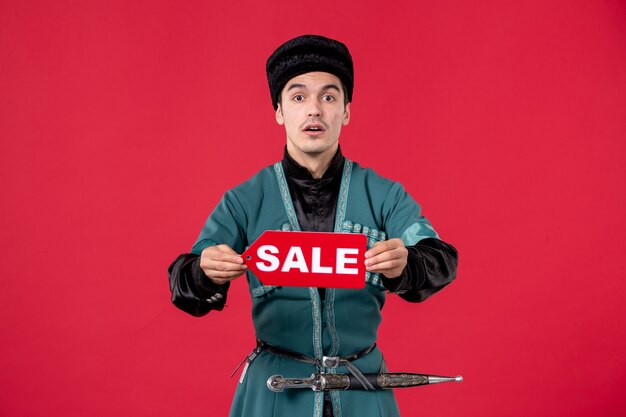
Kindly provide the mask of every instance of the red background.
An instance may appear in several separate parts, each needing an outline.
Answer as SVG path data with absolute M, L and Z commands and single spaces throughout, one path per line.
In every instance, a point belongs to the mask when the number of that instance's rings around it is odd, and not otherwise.
M 351 124 L 343 132 L 341 141 L 345 155 L 407 186 L 443 238 L 461 251 L 458 281 L 423 304 L 413 305 L 389 296 L 379 340 L 392 370 L 464 375 L 465 382 L 396 392 L 404 416 L 622 416 L 624 412 L 623 382 L 626 372 L 625 244 L 626 6 L 623 1 L 577 0 L 506 2 L 501 1 L 375 2 L 320 1 L 316 3 L 171 1 L 0 1 L 0 271 L 0 407 L 6 416 L 225 416 L 238 379 L 227 376 L 254 344 L 244 280 L 234 283 L 225 311 L 196 320 L 171 306 L 165 268 L 178 253 L 189 250 L 207 216 L 224 191 L 281 157 L 285 131 L 275 124 L 264 73 L 265 58 L 284 40 L 309 31 L 337 38 L 349 45 L 357 67 Z

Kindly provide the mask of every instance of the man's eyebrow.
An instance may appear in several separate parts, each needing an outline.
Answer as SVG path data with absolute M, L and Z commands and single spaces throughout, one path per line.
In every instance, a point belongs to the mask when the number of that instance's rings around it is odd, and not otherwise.
M 291 84 L 287 89 L 287 91 L 289 91 L 293 89 L 301 88 L 305 88 L 307 87 L 303 84 L 299 83 L 293 83 L 295 84 Z
M 342 91 L 338 88 L 340 87 L 335 84 L 327 84 L 321 89 L 324 90 L 334 89 L 338 92 Z

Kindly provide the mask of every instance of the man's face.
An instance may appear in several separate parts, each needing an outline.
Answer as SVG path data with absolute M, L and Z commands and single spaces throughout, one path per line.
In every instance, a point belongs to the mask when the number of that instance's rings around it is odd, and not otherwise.
M 324 72 L 310 72 L 295 77 L 288 81 L 281 93 L 281 101 L 276 112 L 276 119 L 279 124 L 285 126 L 287 137 L 287 149 L 290 155 L 297 161 L 301 161 L 327 154 L 334 155 L 338 146 L 338 140 L 342 126 L 347 125 L 350 119 L 350 103 L 345 104 L 344 93 L 341 82 L 335 75 Z

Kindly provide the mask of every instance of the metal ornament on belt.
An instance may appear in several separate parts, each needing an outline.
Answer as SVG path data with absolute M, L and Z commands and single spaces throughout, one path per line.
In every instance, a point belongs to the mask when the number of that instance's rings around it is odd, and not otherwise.
M 353 375 L 345 374 L 340 374 L 314 373 L 308 378 L 285 378 L 281 375 L 275 375 L 269 378 L 267 382 L 268 388 L 275 392 L 281 392 L 285 389 L 296 388 L 309 388 L 315 391 L 356 390 L 363 390 L 367 389 Z M 463 382 L 462 376 L 453 377 L 408 373 L 383 373 L 379 374 L 362 374 L 372 385 L 376 390 L 410 387 L 447 382 Z

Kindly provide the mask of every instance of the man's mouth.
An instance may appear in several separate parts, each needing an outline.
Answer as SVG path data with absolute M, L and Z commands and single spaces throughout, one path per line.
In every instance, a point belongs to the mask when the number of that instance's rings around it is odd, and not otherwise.
M 309 123 L 304 126 L 303 131 L 313 134 L 318 133 L 324 132 L 325 128 L 321 124 L 317 123 Z

